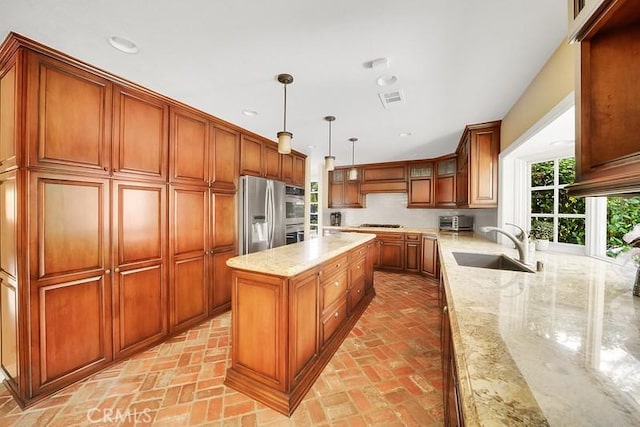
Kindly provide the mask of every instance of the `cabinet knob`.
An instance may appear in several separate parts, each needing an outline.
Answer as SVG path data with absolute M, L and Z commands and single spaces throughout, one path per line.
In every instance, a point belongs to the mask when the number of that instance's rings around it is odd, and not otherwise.
M 104 171 L 108 171 L 110 169 L 108 167 L 104 167 L 103 169 Z
M 107 275 L 111 273 L 111 271 L 112 270 L 108 269 L 106 270 L 105 271 L 106 276 Z
M 361 289 L 359 289 L 358 288 L 357 293 L 361 293 Z
M 335 287 L 339 287 L 340 283 L 339 281 L 336 281 L 334 284 Z
M 448 307 L 446 306 L 444 306 L 442 310 L 443 314 L 444 314 L 448 311 Z
M 120 271 L 120 270 L 117 266 L 114 270 L 114 272 L 119 273 Z
M 336 264 L 336 268 L 340 268 L 340 264 L 338 264 L 340 263 Z
M 336 319 L 339 315 L 339 312 L 335 312 L 334 316 Z
M 357 269 L 361 269 L 361 266 L 359 265 L 358 264 Z
M 118 170 L 114 168 L 114 169 L 111 171 L 115 173 L 119 171 Z

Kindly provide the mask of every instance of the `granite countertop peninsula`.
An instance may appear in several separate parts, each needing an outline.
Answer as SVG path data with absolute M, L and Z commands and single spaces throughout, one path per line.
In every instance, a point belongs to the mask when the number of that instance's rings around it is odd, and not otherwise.
M 640 426 L 640 298 L 631 295 L 635 270 L 595 258 L 552 252 L 536 252 L 536 259 L 544 263 L 544 269 L 536 273 L 517 272 L 458 266 L 451 252 L 468 252 L 517 256 L 516 250 L 472 234 L 457 235 L 449 233 L 438 236 L 443 276 L 459 378 L 460 393 L 466 425 L 579 426 Z
M 439 229 L 431 227 L 415 227 L 411 226 L 407 227 L 402 226 L 398 228 L 374 227 L 361 227 L 357 225 L 346 225 L 344 226 L 323 226 L 323 229 L 341 231 L 350 231 L 379 233 L 415 233 L 437 235 Z
M 361 233 L 340 233 L 334 235 L 316 238 L 297 243 L 231 258 L 227 261 L 227 265 L 233 268 L 275 275 L 283 277 L 290 277 L 299 274 L 349 250 L 376 238 L 375 234 Z

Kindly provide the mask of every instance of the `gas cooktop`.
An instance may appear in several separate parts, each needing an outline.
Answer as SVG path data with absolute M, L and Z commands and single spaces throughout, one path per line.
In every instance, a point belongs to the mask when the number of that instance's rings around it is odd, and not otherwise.
M 359 225 L 360 228 L 402 228 L 402 226 L 398 224 L 370 224 L 367 223 Z

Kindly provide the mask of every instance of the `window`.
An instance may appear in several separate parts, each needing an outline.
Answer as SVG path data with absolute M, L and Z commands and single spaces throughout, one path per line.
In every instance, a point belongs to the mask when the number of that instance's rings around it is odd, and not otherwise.
M 640 197 L 629 198 L 615 197 L 607 197 L 607 204 L 606 244 L 606 255 L 610 257 L 615 257 L 621 253 L 631 249 L 623 239 L 624 235 L 633 229 L 636 224 L 640 224 Z
M 552 242 L 579 245 L 585 245 L 586 218 L 585 211 L 585 198 L 569 196 L 565 187 L 574 182 L 575 174 L 575 161 L 573 157 L 564 157 L 540 162 L 530 163 L 530 197 L 529 222 L 532 229 L 540 223 L 548 223 L 554 226 Z
M 318 181 L 311 181 L 310 186 L 310 233 L 312 238 L 318 236 L 318 209 L 319 205 L 318 200 Z

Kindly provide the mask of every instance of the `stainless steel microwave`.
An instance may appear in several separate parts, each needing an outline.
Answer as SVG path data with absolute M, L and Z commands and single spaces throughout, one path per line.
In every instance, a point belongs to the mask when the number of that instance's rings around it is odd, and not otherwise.
M 458 231 L 473 231 L 474 216 L 458 215 L 452 216 L 439 216 L 439 230 Z

